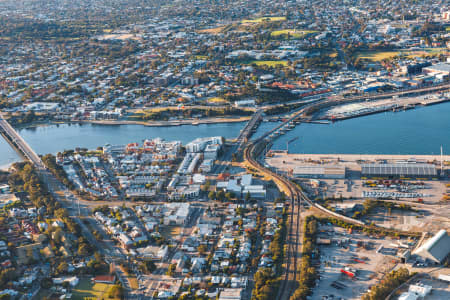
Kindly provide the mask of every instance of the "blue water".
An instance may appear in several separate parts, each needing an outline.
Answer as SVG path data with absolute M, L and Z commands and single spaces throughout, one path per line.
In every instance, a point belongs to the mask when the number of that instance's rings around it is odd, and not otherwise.
M 81 125 L 75 124 L 53 125 L 29 128 L 19 130 L 19 133 L 38 154 L 56 153 L 62 151 L 78 147 L 83 148 L 93 149 L 106 144 L 124 144 L 132 142 L 140 142 L 145 139 L 149 139 L 159 137 L 169 140 L 177 140 L 183 143 L 187 143 L 198 137 L 218 136 L 222 136 L 226 138 L 233 138 L 237 136 L 245 123 L 224 123 L 222 124 L 203 124 L 195 126 L 189 125 L 166 127 L 151 127 L 139 125 L 107 125 L 85 124 Z M 4 166 L 19 160 L 18 156 L 4 140 L 0 138 L 0 166 Z
M 389 112 L 341 121 L 329 125 L 313 124 L 302 124 L 276 140 L 272 149 L 286 149 L 286 141 L 296 137 L 300 137 L 288 147 L 291 153 L 311 153 L 324 154 L 328 153 L 371 154 L 438 154 L 442 144 L 445 153 L 450 153 L 450 103 L 418 108 L 402 112 Z M 117 126 L 84 124 L 86 125 L 54 125 L 20 130 L 19 132 L 28 143 L 40 154 L 53 153 L 77 147 L 82 147 L 91 149 L 108 144 L 123 144 L 131 142 L 139 142 L 144 139 L 159 137 L 169 140 L 179 140 L 186 143 L 198 137 L 213 136 L 236 137 L 245 124 L 241 123 L 192 125 L 174 127 L 149 127 L 138 125 L 123 125 Z M 4 140 L 0 138 L 0 167 L 19 160 L 17 155 Z M 261 124 L 255 137 L 274 127 L 276 123 L 267 122 Z
M 329 125 L 315 124 L 301 124 L 276 140 L 272 149 L 286 150 L 286 142 L 295 137 L 300 138 L 289 145 L 289 153 L 335 154 L 417 154 L 439 154 L 441 144 L 445 153 L 450 153 L 450 102 L 438 105 L 423 107 L 401 112 L 389 112 L 336 122 Z M 275 123 L 264 123 L 258 130 L 255 136 L 261 135 L 266 130 L 274 127 Z

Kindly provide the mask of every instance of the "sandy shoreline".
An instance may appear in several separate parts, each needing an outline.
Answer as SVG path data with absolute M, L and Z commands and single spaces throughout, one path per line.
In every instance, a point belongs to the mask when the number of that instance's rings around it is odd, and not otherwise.
M 213 118 L 193 120 L 191 119 L 185 120 L 163 121 L 142 121 L 112 120 L 90 121 L 86 121 L 74 122 L 77 123 L 86 123 L 108 125 L 140 125 L 152 127 L 161 127 L 172 126 L 191 125 L 210 124 L 227 123 L 236 123 L 248 121 L 252 117 L 242 117 L 238 118 Z

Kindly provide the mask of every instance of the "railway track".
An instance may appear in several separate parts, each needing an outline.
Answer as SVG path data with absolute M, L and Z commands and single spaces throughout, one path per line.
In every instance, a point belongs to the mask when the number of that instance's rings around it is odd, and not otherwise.
M 304 193 L 301 188 L 284 176 L 276 173 L 262 165 L 256 158 L 260 156 L 260 151 L 264 145 L 260 146 L 264 141 L 268 134 L 266 134 L 255 141 L 249 143 L 244 150 L 244 158 L 249 167 L 266 176 L 272 179 L 278 187 L 280 191 L 285 193 L 290 200 L 289 221 L 289 226 L 287 240 L 288 248 L 286 252 L 284 273 L 282 275 L 283 279 L 278 290 L 277 299 L 285 300 L 290 298 L 294 291 L 298 279 L 300 275 L 297 271 L 301 257 L 301 236 L 300 232 L 301 216 L 301 209 L 302 201 L 311 207 L 327 215 L 346 222 L 366 228 L 375 229 L 377 228 L 387 233 L 398 233 L 404 235 L 415 235 L 408 232 L 399 231 L 365 224 L 364 222 L 339 214 L 311 201 Z M 292 119 L 298 117 L 297 113 Z
M 252 146 L 246 148 L 244 152 L 244 156 L 253 168 L 260 172 L 267 173 L 271 176 L 283 192 L 287 195 L 290 200 L 289 221 L 288 220 L 289 225 L 287 237 L 287 244 L 288 246 L 285 259 L 286 264 L 283 275 L 283 279 L 279 288 L 276 299 L 288 299 L 292 293 L 298 278 L 297 272 L 300 258 L 301 244 L 300 228 L 301 220 L 300 216 L 301 210 L 300 206 L 303 195 L 298 190 L 297 186 L 286 178 L 273 172 L 270 170 L 266 169 L 253 158 L 254 144 L 250 145 Z

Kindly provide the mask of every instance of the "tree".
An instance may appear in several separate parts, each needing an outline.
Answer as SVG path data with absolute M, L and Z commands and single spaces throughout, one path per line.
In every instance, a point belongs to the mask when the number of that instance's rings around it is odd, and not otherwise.
M 202 244 L 200 245 L 199 245 L 197 249 L 199 253 L 199 254 L 204 255 L 207 250 L 207 249 L 206 245 Z
M 250 201 L 251 197 L 250 192 L 248 191 L 245 197 L 245 199 L 247 202 Z
M 150 260 L 149 260 L 141 263 L 140 268 L 144 273 L 149 274 L 153 273 L 156 269 L 157 268 L 154 262 Z
M 223 202 L 225 198 L 225 192 L 222 190 L 220 190 L 217 194 L 216 196 L 218 201 Z
M 55 217 L 59 219 L 63 219 L 68 217 L 69 216 L 67 210 L 63 208 L 60 208 L 55 211 Z
M 168 271 L 167 269 L 166 275 L 173 277 L 175 275 L 176 265 L 177 264 L 171 264 L 170 266 L 169 264 Z
M 79 245 L 78 250 L 78 255 L 82 256 L 86 256 L 88 255 L 90 251 L 88 250 L 90 250 L 88 245 L 84 243 L 83 243 Z
M 122 285 L 118 284 L 116 284 L 111 287 L 108 293 L 108 298 L 115 299 L 113 298 L 118 299 L 116 298 L 123 299 L 124 297 L 124 293 Z
M 57 270 L 57 272 L 60 274 L 66 273 L 68 269 L 68 265 L 67 262 L 63 261 L 58 265 Z

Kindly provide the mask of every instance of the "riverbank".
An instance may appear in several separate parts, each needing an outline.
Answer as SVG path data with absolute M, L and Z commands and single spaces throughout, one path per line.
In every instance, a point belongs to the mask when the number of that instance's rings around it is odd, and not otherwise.
M 118 120 L 102 120 L 94 121 L 96 120 L 82 121 L 77 123 L 87 123 L 105 125 L 141 125 L 151 127 L 164 127 L 173 126 L 192 125 L 209 124 L 232 123 L 236 123 L 245 122 L 249 120 L 252 116 L 245 116 L 247 117 L 231 118 L 217 118 L 195 119 L 178 120 L 164 121 L 140 121 Z
M 149 127 L 167 127 L 187 125 L 215 124 L 238 123 L 245 122 L 249 120 L 252 116 L 244 116 L 246 117 L 230 118 L 225 117 L 221 118 L 190 119 L 182 120 L 160 121 L 143 121 L 121 120 L 89 120 L 67 121 L 59 121 L 37 122 L 32 122 L 27 124 L 15 125 L 13 127 L 18 130 L 35 128 L 39 127 L 56 125 L 75 124 L 79 125 L 84 124 L 109 125 L 137 125 Z

